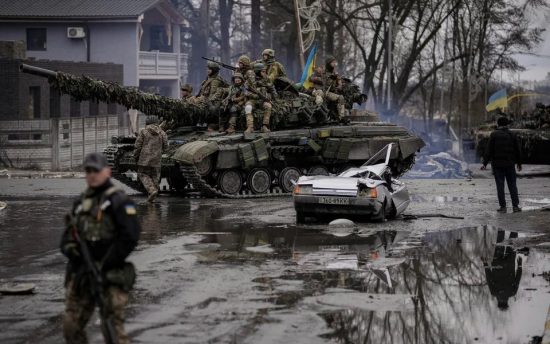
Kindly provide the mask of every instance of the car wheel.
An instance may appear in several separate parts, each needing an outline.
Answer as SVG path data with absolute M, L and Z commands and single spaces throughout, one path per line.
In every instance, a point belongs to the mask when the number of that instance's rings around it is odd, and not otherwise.
M 296 211 L 296 223 L 298 224 L 307 222 L 306 221 L 306 217 L 304 213 L 302 212 Z

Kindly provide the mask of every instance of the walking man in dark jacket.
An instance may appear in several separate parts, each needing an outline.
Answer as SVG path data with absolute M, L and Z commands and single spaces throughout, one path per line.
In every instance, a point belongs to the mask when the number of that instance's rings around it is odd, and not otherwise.
M 521 149 L 518 138 L 507 128 L 508 121 L 504 116 L 497 119 L 497 129 L 491 133 L 483 160 L 482 170 L 486 169 L 487 164 L 490 162 L 495 179 L 499 204 L 498 212 L 502 213 L 506 213 L 506 205 L 504 185 L 506 179 L 512 202 L 513 208 L 513 212 L 520 212 L 518 192 L 517 190 L 515 164 L 519 172 L 521 169 Z

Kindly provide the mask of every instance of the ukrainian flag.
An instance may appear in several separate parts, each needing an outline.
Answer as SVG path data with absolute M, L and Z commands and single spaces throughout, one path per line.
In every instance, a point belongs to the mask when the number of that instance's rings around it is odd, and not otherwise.
M 316 60 L 317 47 L 315 44 L 311 49 L 305 66 L 301 77 L 300 84 L 302 84 L 304 88 L 308 89 L 312 87 L 312 83 L 309 79 L 310 77 L 313 73 L 315 68 Z
M 502 89 L 498 91 L 491 95 L 486 106 L 486 110 L 487 112 L 495 110 L 499 108 L 507 108 L 508 104 L 508 101 L 506 89 Z

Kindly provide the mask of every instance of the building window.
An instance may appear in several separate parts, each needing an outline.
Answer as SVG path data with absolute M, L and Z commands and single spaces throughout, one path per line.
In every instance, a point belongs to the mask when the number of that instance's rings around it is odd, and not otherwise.
M 42 139 L 42 134 L 33 134 L 32 137 L 33 140 L 37 141 L 41 141 Z
M 54 87 L 50 87 L 50 96 L 49 100 L 50 100 L 49 106 L 50 118 L 59 118 L 60 116 L 61 109 L 60 94 L 59 90 Z
M 32 118 L 36 119 L 40 119 L 41 117 L 41 113 L 40 108 L 41 110 L 40 95 L 40 87 L 38 86 L 32 86 L 30 87 L 29 88 L 29 114 Z
M 74 97 L 71 97 L 70 102 L 70 116 L 73 117 L 80 117 L 81 115 L 81 103 L 73 98 Z
M 32 51 L 45 51 L 47 47 L 47 32 L 46 28 L 29 28 L 26 30 L 27 42 L 27 50 Z

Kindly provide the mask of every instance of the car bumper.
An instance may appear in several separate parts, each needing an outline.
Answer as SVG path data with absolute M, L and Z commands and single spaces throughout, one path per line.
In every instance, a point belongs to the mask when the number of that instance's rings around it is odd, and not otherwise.
M 294 195 L 294 199 L 295 211 L 310 214 L 331 214 L 354 215 L 363 215 L 376 216 L 380 214 L 383 204 L 380 200 L 374 198 L 354 197 L 345 197 L 349 203 L 347 204 L 330 204 L 322 203 L 321 200 L 324 197 L 309 195 Z

